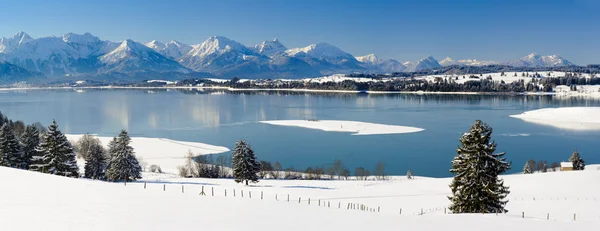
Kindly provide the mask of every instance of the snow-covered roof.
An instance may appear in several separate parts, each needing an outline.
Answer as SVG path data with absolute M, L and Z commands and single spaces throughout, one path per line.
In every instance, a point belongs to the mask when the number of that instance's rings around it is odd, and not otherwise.
M 568 167 L 572 168 L 573 166 L 572 162 L 561 162 L 560 165 L 562 167 Z

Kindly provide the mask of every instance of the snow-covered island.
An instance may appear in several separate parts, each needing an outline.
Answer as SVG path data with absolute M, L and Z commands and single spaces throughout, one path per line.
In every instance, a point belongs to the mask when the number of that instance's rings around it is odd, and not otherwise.
M 226 147 L 218 146 L 197 142 L 190 142 L 178 141 L 167 139 L 159 138 L 131 137 L 131 146 L 134 150 L 137 157 L 141 157 L 150 165 L 155 164 L 160 166 L 164 172 L 177 173 L 177 167 L 182 165 L 185 161 L 185 155 L 190 151 L 197 155 L 216 154 L 231 151 Z M 97 138 L 101 141 L 105 148 L 114 137 L 111 137 L 98 136 Z M 73 143 L 80 139 L 83 135 L 66 134 L 67 138 Z
M 511 115 L 511 117 L 521 119 L 528 122 L 551 126 L 562 129 L 573 130 L 600 130 L 600 107 L 564 107 L 560 108 L 547 108 L 523 112 L 522 114 L 515 115 Z
M 389 125 L 354 121 L 330 120 L 272 120 L 270 121 L 260 121 L 260 123 L 282 126 L 292 126 L 334 132 L 349 132 L 354 133 L 351 135 L 368 135 L 391 134 L 413 133 L 422 131 L 425 129 L 414 127 L 393 125 Z

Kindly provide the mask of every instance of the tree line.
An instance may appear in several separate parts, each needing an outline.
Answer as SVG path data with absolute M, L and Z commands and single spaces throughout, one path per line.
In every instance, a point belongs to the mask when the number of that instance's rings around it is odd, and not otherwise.
M 522 173 L 525 174 L 531 174 L 536 172 L 542 172 L 542 173 L 550 171 L 556 171 L 556 169 L 561 167 L 558 162 L 554 162 L 549 166 L 547 160 L 541 160 L 537 162 L 534 160 L 529 160 L 524 165 Z M 571 155 L 568 161 L 572 164 L 573 168 L 572 170 L 576 171 L 585 169 L 585 162 L 577 151 L 575 150 Z
M 133 148 L 129 145 L 130 139 L 125 129 L 108 144 L 108 149 L 104 149 L 99 140 L 86 135 L 80 140 L 75 148 L 67 138 L 60 130 L 54 119 L 46 129 L 38 123 L 24 126 L 22 121 L 13 121 L 9 119 L 0 112 L 0 166 L 9 167 L 74 178 L 84 177 L 92 179 L 114 181 L 133 181 L 141 178 L 141 168 L 135 156 Z M 84 174 L 80 175 L 77 159 L 76 148 L 85 161 Z

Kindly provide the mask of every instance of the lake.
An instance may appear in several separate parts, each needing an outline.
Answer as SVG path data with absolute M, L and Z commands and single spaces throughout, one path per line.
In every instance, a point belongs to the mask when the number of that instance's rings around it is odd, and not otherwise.
M 360 166 L 373 170 L 378 161 L 386 162 L 386 174 L 405 175 L 408 169 L 415 175 L 438 177 L 450 176 L 449 169 L 461 136 L 477 118 L 494 127 L 493 139 L 498 143 L 498 152 L 507 152 L 506 157 L 514 163 L 510 173 L 521 171 L 526 161 L 530 159 L 561 162 L 568 159 L 575 148 L 588 163 L 600 163 L 599 146 L 600 131 L 571 131 L 525 122 L 508 116 L 540 108 L 582 106 L 600 106 L 600 99 L 560 98 L 550 96 L 460 95 L 364 94 L 295 93 L 238 92 L 161 89 L 148 90 L 132 89 L 87 89 L 78 91 L 66 89 L 53 90 L 0 91 L 0 111 L 14 120 L 23 120 L 27 123 L 39 121 L 46 125 L 54 118 L 63 132 L 73 134 L 88 133 L 115 137 L 122 128 L 129 130 L 131 136 L 158 137 L 184 141 L 200 142 L 232 148 L 236 140 L 243 139 L 250 143 L 259 159 L 280 162 L 285 167 L 305 169 L 309 166 L 328 166 L 338 158 L 353 172 L 354 168 Z M 288 127 L 257 123 L 263 120 L 284 120 L 289 119 L 347 120 L 418 127 L 426 130 L 418 133 L 358 136 L 349 133 L 328 132 L 297 127 Z

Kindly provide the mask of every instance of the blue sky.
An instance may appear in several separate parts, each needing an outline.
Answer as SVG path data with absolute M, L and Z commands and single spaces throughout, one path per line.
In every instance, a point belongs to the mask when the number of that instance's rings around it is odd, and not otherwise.
M 559 54 L 577 64 L 600 63 L 600 15 L 597 10 L 600 4 L 593 0 L 552 1 L 524 0 L 519 1 L 511 0 L 497 1 L 485 0 L 457 1 L 435 0 L 412 1 L 354 0 L 254 0 L 221 0 L 217 1 L 187 0 L 171 0 L 167 1 L 151 0 L 107 0 L 103 1 L 59 0 L 52 1 L 38 0 L 0 0 L 0 36 L 8 37 L 19 31 L 24 31 L 34 37 L 59 36 L 68 32 L 80 33 L 89 32 L 103 39 L 118 41 L 128 38 L 143 42 L 155 39 L 164 42 L 174 39 L 189 44 L 197 44 L 214 35 L 223 35 L 249 46 L 277 37 L 286 47 L 299 47 L 318 42 L 329 42 L 356 56 L 372 53 L 384 58 L 394 58 L 401 61 L 416 60 L 430 54 L 439 60 L 449 56 L 455 59 L 474 58 L 484 60 L 492 59 L 501 61 L 521 57 L 533 52 L 544 55 Z

